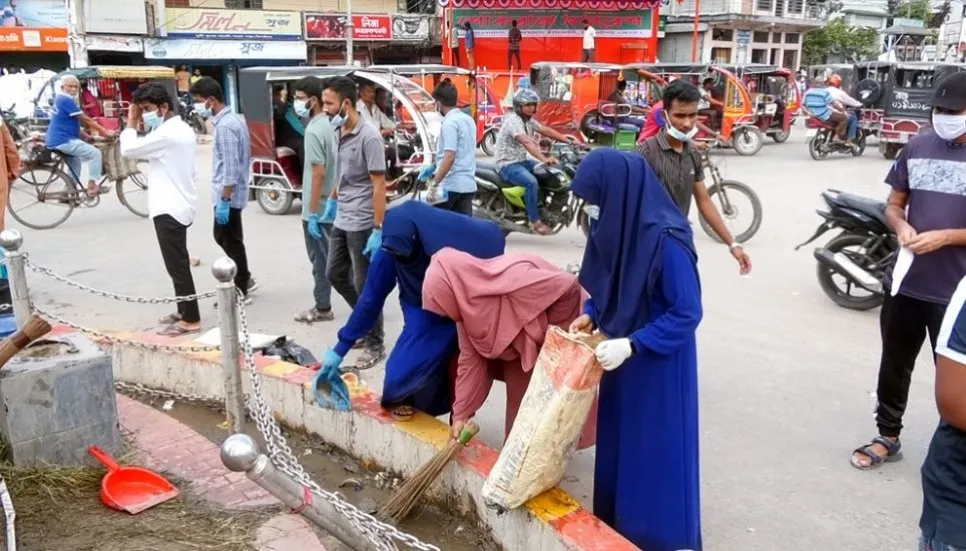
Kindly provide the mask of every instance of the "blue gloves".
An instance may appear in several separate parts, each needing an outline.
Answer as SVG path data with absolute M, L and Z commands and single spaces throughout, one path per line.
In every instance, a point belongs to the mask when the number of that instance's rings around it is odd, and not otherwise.
M 347 386 L 341 375 L 339 368 L 343 358 L 330 348 L 324 352 L 322 364 L 313 381 L 313 387 L 317 404 L 321 407 L 342 411 L 351 411 L 351 400 Z
M 314 213 L 309 215 L 307 222 L 307 231 L 311 237 L 320 241 L 323 237 L 321 226 L 321 217 L 318 213 Z
M 230 201 L 223 199 L 219 199 L 218 203 L 215 208 L 215 220 L 218 225 L 224 225 L 228 224 L 230 211 Z
M 326 199 L 326 205 L 320 220 L 321 223 L 326 223 L 330 224 L 334 223 L 337 213 L 338 208 L 337 200 L 330 198 Z
M 382 240 L 382 229 L 374 228 L 363 251 L 363 254 L 372 258 L 375 253 L 381 248 Z
M 426 165 L 422 167 L 422 168 L 418 176 L 417 181 L 420 183 L 427 181 L 435 173 L 436 167 L 435 165 Z

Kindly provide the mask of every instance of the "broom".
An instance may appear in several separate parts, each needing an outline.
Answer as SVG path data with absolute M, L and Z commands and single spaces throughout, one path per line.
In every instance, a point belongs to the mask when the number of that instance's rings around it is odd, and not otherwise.
M 471 421 L 461 432 L 458 440 L 452 440 L 400 487 L 394 493 L 377 511 L 377 517 L 397 523 L 405 519 L 412 510 L 416 503 L 437 478 L 450 461 L 461 449 L 465 447 L 479 430 L 478 426 Z
M 49 323 L 40 316 L 33 314 L 28 320 L 24 327 L 0 342 L 0 369 L 12 358 L 19 352 L 32 342 L 46 334 L 52 329 Z

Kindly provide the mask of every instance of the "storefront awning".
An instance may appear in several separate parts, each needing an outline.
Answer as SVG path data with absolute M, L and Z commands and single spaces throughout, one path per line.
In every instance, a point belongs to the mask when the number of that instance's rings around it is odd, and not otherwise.
M 307 47 L 304 41 L 209 40 L 191 39 L 145 39 L 144 46 L 145 59 L 164 60 L 216 60 L 226 63 L 237 60 L 249 61 L 256 60 L 306 61 Z

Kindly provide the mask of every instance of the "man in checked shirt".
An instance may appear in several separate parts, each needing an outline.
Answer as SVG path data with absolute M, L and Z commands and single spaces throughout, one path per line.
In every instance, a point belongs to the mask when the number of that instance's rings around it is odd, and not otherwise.
M 249 190 L 250 152 L 250 140 L 247 128 L 225 103 L 223 90 L 218 82 L 207 76 L 201 78 L 191 85 L 190 90 L 195 103 L 194 108 L 203 118 L 211 117 L 215 128 L 213 153 L 212 190 L 215 217 L 213 233 L 216 242 L 238 267 L 234 284 L 246 295 L 246 303 L 250 303 L 249 294 L 257 289 L 258 284 L 250 275 L 243 235 L 242 212 L 247 205 Z

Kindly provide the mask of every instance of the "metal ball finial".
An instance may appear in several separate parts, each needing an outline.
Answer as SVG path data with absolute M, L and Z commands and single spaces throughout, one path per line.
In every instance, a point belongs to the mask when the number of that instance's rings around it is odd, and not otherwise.
M 8 251 L 13 252 L 19 250 L 23 243 L 23 236 L 17 229 L 8 229 L 0 232 L 0 247 Z
M 233 281 L 237 272 L 237 267 L 234 261 L 228 257 L 221 257 L 214 261 L 212 268 L 212 272 L 215 278 L 220 282 L 225 283 Z
M 251 437 L 245 434 L 240 433 L 229 436 L 222 444 L 220 450 L 220 455 L 222 463 L 230 470 L 234 472 L 247 472 L 255 465 L 259 455 L 259 451 L 256 443 Z

